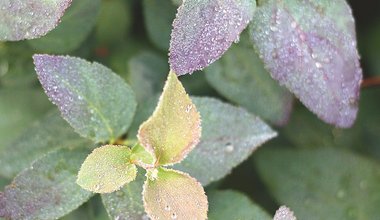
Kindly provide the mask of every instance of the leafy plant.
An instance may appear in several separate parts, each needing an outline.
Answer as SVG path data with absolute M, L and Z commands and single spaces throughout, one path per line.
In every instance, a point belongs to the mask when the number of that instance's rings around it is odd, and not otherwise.
M 363 91 L 359 114 L 359 98 L 363 77 L 357 46 L 355 23 L 350 6 L 343 0 L 330 1 L 274 0 L 143 0 L 90 0 L 0 1 L 0 41 L 26 41 L 0 43 L 0 176 L 0 186 L 5 188 L 0 194 L 0 217 L 8 219 L 101 219 L 109 217 L 115 219 L 268 219 L 282 220 L 309 219 L 377 219 L 380 196 L 378 192 L 379 172 L 378 162 L 359 156 L 356 152 L 379 159 L 377 109 L 373 104 L 380 94 L 377 89 Z M 276 137 L 263 150 L 251 156 L 259 146 Z M 37 80 L 52 103 L 58 107 L 58 111 L 44 98 Z M 260 117 L 279 129 L 276 133 Z M 252 156 L 229 176 L 230 171 Z M 293 95 L 309 110 L 299 106 Z M 162 54 L 169 49 L 169 58 Z M 31 74 L 33 66 L 38 75 Z M 376 84 L 371 81 L 362 86 Z M 221 102 L 220 97 L 231 103 Z

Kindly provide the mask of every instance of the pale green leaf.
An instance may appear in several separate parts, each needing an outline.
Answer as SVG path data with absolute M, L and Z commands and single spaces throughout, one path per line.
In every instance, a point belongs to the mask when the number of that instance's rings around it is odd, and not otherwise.
M 324 219 L 344 220 L 351 219 L 377 219 L 379 215 L 380 197 L 379 183 L 380 181 L 380 166 L 376 162 L 344 150 L 340 150 L 332 148 L 320 148 L 309 150 L 273 149 L 264 150 L 255 155 L 255 159 L 259 173 L 271 193 L 280 204 L 285 204 L 291 208 L 299 219 L 317 220 Z
M 137 175 L 136 180 L 126 185 L 116 192 L 108 194 L 101 194 L 103 203 L 111 219 L 127 220 L 138 219 L 149 219 L 145 213 L 142 196 L 143 185 L 145 178 L 140 169 Z
M 81 163 L 87 155 L 88 151 L 82 148 L 73 150 L 67 149 L 62 149 L 49 154 L 33 163 L 31 167 L 19 174 L 10 185 L 6 187 L 4 192 L 0 194 L 0 217 L 4 217 L 8 219 L 57 219 L 69 213 L 77 208 L 91 197 L 91 193 L 82 189 L 75 183 L 76 175 Z
M 144 186 L 143 196 L 144 206 L 147 213 L 152 220 L 165 219 L 207 219 L 208 203 L 207 198 L 201 185 L 198 181 L 186 174 L 178 171 L 161 168 L 159 168 L 155 179 L 148 178 L 145 183 Z
M 108 141 L 113 142 L 119 137 L 125 133 L 132 121 L 136 107 L 136 103 L 133 91 L 130 88 L 123 80 L 109 69 L 98 63 L 91 63 L 78 58 L 65 56 L 34 55 L 34 61 L 39 79 L 46 92 L 49 97 L 59 108 L 63 116 L 78 133 L 97 142 L 103 142 Z
M 209 220 L 271 220 L 272 218 L 260 207 L 252 202 L 248 197 L 241 193 L 229 190 L 222 191 L 218 191 L 212 192 L 208 195 L 209 203 L 209 207 L 210 211 L 208 217 Z
M 21 171 L 26 168 L 37 159 L 49 152 L 54 151 L 60 148 L 71 148 L 92 146 L 93 144 L 88 140 L 79 136 L 74 131 L 67 122 L 62 119 L 57 110 L 49 113 L 39 121 L 37 121 L 30 126 L 26 126 L 24 131 L 16 138 L 2 149 L 0 151 L 0 175 L 10 178 L 12 178 Z
M 131 149 L 126 146 L 106 145 L 94 150 L 86 159 L 83 163 L 79 172 L 77 182 L 81 187 L 87 190 L 98 193 L 110 193 L 119 190 L 124 185 L 134 180 L 136 176 L 137 170 L 136 166 L 130 162 Z
M 132 162 L 142 167 L 147 168 L 152 168 L 154 165 L 155 160 L 152 154 L 149 152 L 142 146 L 138 143 L 132 149 L 130 158 L 131 162 Z
M 292 108 L 293 98 L 286 88 L 280 86 L 276 81 L 272 79 L 269 73 L 265 69 L 261 60 L 248 41 L 247 37 L 245 32 L 240 38 L 240 42 L 232 46 L 221 59 L 217 61 L 209 67 L 205 69 L 207 80 L 219 93 L 231 101 L 243 107 L 266 120 L 278 125 L 282 125 L 287 122 Z
M 200 181 L 203 185 L 207 185 L 211 182 L 218 180 L 230 173 L 232 169 L 249 157 L 259 146 L 278 135 L 272 129 L 259 118 L 251 114 L 244 110 L 211 98 L 193 98 L 195 104 L 201 113 L 202 123 L 202 136 L 201 141 L 185 160 L 175 166 L 178 169 L 186 172 Z
M 201 135 L 201 123 L 199 113 L 184 89 L 174 72 L 170 71 L 168 78 L 156 109 L 152 116 L 140 126 L 138 138 L 142 145 L 150 152 L 154 154 L 157 160 L 156 164 L 161 165 L 165 165 L 177 163 L 183 160 L 187 155 L 197 144 Z
M 0 3 L 0 41 L 8 40 L 13 41 L 36 38 L 44 35 L 56 27 L 66 9 L 70 6 L 72 0 L 51 0 L 47 1 L 29 0 L 28 1 L 22 0 L 2 0 Z
M 59 26 L 45 36 L 41 38 L 29 41 L 27 42 L 35 49 L 41 51 L 45 53 L 67 53 L 73 50 L 78 48 L 83 41 L 87 38 L 95 24 L 99 10 L 100 6 L 100 0 L 73 0 L 72 4 L 65 13 L 61 20 L 61 22 Z

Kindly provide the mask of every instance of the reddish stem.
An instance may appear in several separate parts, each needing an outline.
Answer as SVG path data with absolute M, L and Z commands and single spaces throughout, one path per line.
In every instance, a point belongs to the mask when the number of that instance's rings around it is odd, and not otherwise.
M 380 86 L 380 77 L 373 77 L 365 79 L 364 79 L 361 85 L 362 88 L 372 87 L 376 86 Z

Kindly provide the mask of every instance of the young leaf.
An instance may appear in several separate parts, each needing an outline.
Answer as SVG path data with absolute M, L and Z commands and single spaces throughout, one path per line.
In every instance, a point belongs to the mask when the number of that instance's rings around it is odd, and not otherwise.
M 178 171 L 161 168 L 159 168 L 156 179 L 153 180 L 148 177 L 144 185 L 143 195 L 143 199 L 146 212 L 152 220 L 165 219 L 206 219 L 207 217 L 208 205 L 207 198 L 200 183 L 198 182 L 187 174 Z
M 130 159 L 132 162 L 146 169 L 148 168 L 152 168 L 154 165 L 155 159 L 152 154 L 145 149 L 145 148 L 138 143 L 132 149 Z
M 64 12 L 69 6 L 72 0 L 51 0 L 47 1 L 29 0 L 28 1 L 22 0 L 2 0 L 0 3 L 0 41 L 14 41 L 36 38 L 44 35 L 57 26 Z
M 169 165 L 182 161 L 193 148 L 198 144 L 201 134 L 201 122 L 199 113 L 184 89 L 174 72 L 170 71 L 168 78 L 156 109 L 152 116 L 145 122 L 141 125 L 138 134 L 138 138 L 142 145 L 150 152 L 154 154 L 157 160 L 155 164 L 162 165 Z
M 103 194 L 101 195 L 103 203 L 111 219 L 129 220 L 130 219 L 149 219 L 145 213 L 142 196 L 142 193 L 144 181 L 146 179 L 142 172 L 139 170 L 135 181 L 131 182 L 123 187 L 118 191 L 113 193 L 107 194 Z
M 250 30 L 252 40 L 259 53 L 272 76 L 291 91 L 313 112 L 326 122 L 343 128 L 350 127 L 354 122 L 358 109 L 357 105 L 359 97 L 359 92 L 362 73 L 359 62 L 359 57 L 356 47 L 356 39 L 354 27 L 354 22 L 350 8 L 344 0 L 330 1 L 303 1 L 293 0 L 285 1 L 269 0 L 264 2 L 256 12 Z M 333 14 L 335 10 L 340 13 Z
M 208 219 L 211 220 L 271 220 L 272 218 L 260 207 L 252 202 L 248 197 L 241 193 L 229 190 L 222 191 L 217 191 L 213 192 L 208 195 L 209 203 L 209 210 L 210 208 Z
M 179 76 L 199 70 L 207 66 L 221 57 L 224 52 L 230 47 L 233 42 L 238 40 L 240 34 L 246 27 L 251 20 L 256 6 L 255 0 L 242 0 L 238 1 L 234 0 L 195 0 L 191 1 L 184 1 L 178 10 L 177 16 L 173 23 L 173 28 L 170 45 L 170 63 L 171 69 L 175 71 Z
M 39 79 L 47 94 L 54 104 L 58 106 L 63 116 L 78 133 L 97 142 L 113 141 L 127 131 L 127 129 L 131 123 L 136 107 L 136 102 L 133 92 L 127 84 L 118 76 L 109 69 L 97 63 L 90 63 L 84 60 L 77 58 L 65 56 L 34 55 L 34 61 Z
M 83 163 L 79 172 L 77 182 L 81 187 L 87 190 L 98 193 L 110 193 L 120 189 L 124 185 L 134 180 L 136 176 L 137 170 L 136 166 L 130 162 L 131 149 L 126 146 L 107 145 L 96 149 L 89 155 Z
M 62 149 L 49 154 L 33 163 L 31 167 L 19 174 L 10 185 L 6 187 L 4 192 L 0 194 L 0 216 L 9 219 L 57 219 L 69 213 L 77 208 L 91 197 L 91 193 L 82 189 L 75 183 L 76 173 L 79 168 L 81 163 L 89 151 L 82 149 L 71 150 L 67 149 Z
M 379 214 L 380 198 L 380 167 L 378 163 L 346 151 L 333 148 L 323 148 L 308 150 L 273 149 L 267 148 L 255 155 L 255 160 L 260 175 L 263 179 L 272 194 L 276 199 L 280 203 L 289 205 L 296 214 L 299 219 L 317 220 L 324 219 L 377 219 Z
M 184 171 L 188 173 L 200 181 L 204 186 L 225 176 L 235 167 L 249 157 L 260 145 L 273 138 L 277 135 L 270 127 L 257 117 L 248 113 L 244 109 L 235 107 L 212 98 L 192 98 L 195 104 L 201 113 L 202 121 L 202 136 L 201 141 L 185 160 L 175 166 L 175 168 Z
M 287 207 L 285 206 L 281 206 L 276 212 L 274 217 L 273 220 L 296 220 L 296 217 L 295 217 L 293 212 Z
M 293 97 L 287 89 L 280 86 L 271 77 L 265 69 L 263 64 L 259 57 L 252 48 L 247 35 L 243 33 L 238 44 L 232 46 L 221 59 L 217 61 L 209 67 L 205 69 L 207 80 L 219 93 L 231 101 L 245 108 L 251 112 L 277 125 L 284 125 L 288 120 L 292 109 Z
M 95 145 L 90 141 L 81 137 L 71 128 L 67 122 L 60 117 L 59 112 L 56 110 L 49 113 L 40 120 L 25 128 L 25 130 L 16 138 L 2 149 L 0 151 L 0 175 L 5 177 L 12 178 L 17 174 L 29 166 L 33 162 L 48 153 L 61 148 L 74 148 L 91 146 Z
M 67 53 L 72 51 L 78 48 L 85 39 L 87 38 L 95 24 L 100 7 L 100 0 L 74 0 L 72 4 L 65 13 L 61 20 L 61 22 L 59 26 L 45 36 L 41 38 L 33 40 L 27 41 L 34 49 L 48 53 Z

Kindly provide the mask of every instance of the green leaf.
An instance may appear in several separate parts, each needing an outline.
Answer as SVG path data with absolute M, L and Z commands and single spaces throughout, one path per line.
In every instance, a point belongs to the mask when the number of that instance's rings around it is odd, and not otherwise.
M 142 196 L 142 191 L 145 178 L 140 169 L 137 175 L 136 180 L 126 185 L 118 191 L 113 193 L 107 194 L 101 194 L 103 203 L 111 219 L 118 219 L 122 220 L 135 219 L 146 219 L 148 218 L 145 213 Z
M 334 219 L 338 220 L 355 219 L 377 219 L 379 214 L 380 198 L 379 181 L 380 183 L 380 168 L 379 164 L 367 159 L 349 152 L 331 148 L 319 148 L 321 149 L 308 150 L 272 149 L 264 150 L 255 156 L 255 160 L 260 174 L 272 194 L 280 203 L 288 205 L 296 214 L 299 219 Z
M 110 193 L 120 189 L 124 185 L 134 180 L 136 176 L 137 170 L 136 166 L 130 162 L 131 149 L 126 146 L 106 145 L 105 146 L 95 149 L 86 159 L 83 163 L 79 172 L 77 182 L 81 187 L 87 190 L 98 193 Z
M 202 134 L 201 141 L 185 160 L 175 166 L 175 168 L 186 172 L 200 181 L 204 186 L 212 182 L 220 179 L 227 175 L 231 170 L 250 156 L 260 145 L 273 138 L 277 135 L 273 130 L 260 119 L 244 110 L 211 98 L 193 98 L 195 104 L 201 113 L 202 123 Z
M 74 0 L 72 4 L 65 14 L 62 18 L 59 26 L 45 36 L 41 38 L 29 41 L 28 42 L 33 48 L 39 51 L 43 51 L 45 53 L 67 53 L 72 51 L 78 48 L 83 41 L 87 38 L 90 32 L 95 24 L 100 7 L 100 0 Z
M 145 26 L 147 30 L 149 38 L 154 44 L 158 48 L 164 51 L 168 51 L 169 48 L 170 38 L 172 27 L 172 23 L 175 17 L 176 13 L 176 7 L 168 0 L 153 0 L 155 1 L 147 0 L 143 1 L 144 10 Z
M 133 92 L 127 84 L 118 76 L 109 69 L 97 63 L 91 63 L 81 59 L 72 57 L 64 56 L 34 55 L 34 61 L 39 79 L 46 93 L 49 97 L 59 108 L 63 116 L 78 133 L 97 142 L 102 142 L 109 141 L 112 143 L 119 137 L 125 133 L 132 121 L 136 107 L 136 102 Z
M 101 1 L 101 7 L 99 17 L 96 25 L 96 29 L 95 34 L 98 41 L 102 44 L 106 43 L 107 44 L 116 44 L 120 42 L 125 36 L 130 28 L 132 24 L 131 20 L 132 18 L 131 14 L 132 14 L 130 6 L 131 2 L 127 0 L 108 0 L 106 1 Z
M 157 107 L 152 116 L 145 122 L 141 125 L 138 134 L 138 138 L 141 144 L 150 152 L 156 156 L 156 165 L 167 165 L 177 163 L 183 160 L 187 155 L 197 144 L 201 135 L 201 123 L 199 113 L 184 89 L 174 72 L 170 72 L 162 94 Z
M 155 180 L 148 178 L 147 179 L 144 185 L 143 197 L 144 206 L 147 213 L 152 220 L 165 219 L 207 219 L 208 203 L 207 198 L 201 185 L 197 180 L 184 173 L 178 171 L 161 168 L 159 168 Z
M 274 217 L 273 220 L 296 220 L 296 217 L 295 217 L 293 212 L 287 207 L 285 206 L 281 206 L 276 212 Z
M 304 105 L 321 119 L 327 123 L 343 128 L 351 127 L 356 119 L 362 75 L 356 43 L 355 24 L 350 7 L 345 0 L 327 1 L 329 0 L 312 1 L 286 0 L 288 1 L 267 0 L 263 2 L 255 13 L 250 29 L 251 39 L 266 67 L 273 77 L 297 96 Z
M 71 0 L 54 0 L 44 1 L 32 0 L 28 1 L 18 0 L 14 1 L 8 0 L 4 0 L 0 2 L 0 42 L 5 40 L 14 41 L 36 38 L 44 35 L 53 29 L 57 26 L 64 12 L 71 4 Z
M 138 143 L 132 148 L 130 159 L 132 162 L 146 169 L 154 167 L 155 157 L 154 159 L 153 155 L 149 152 L 142 146 Z
M 210 208 L 208 219 L 211 220 L 271 220 L 272 218 L 260 207 L 252 202 L 248 197 L 241 193 L 230 190 L 226 190 L 222 191 L 217 191 L 211 192 L 208 196 Z
M 380 151 L 379 147 L 380 137 L 379 135 L 380 131 L 380 113 L 379 115 L 380 105 L 378 101 L 380 96 L 380 88 L 375 87 L 363 89 L 361 93 L 361 99 L 359 105 L 360 110 L 358 114 L 357 120 L 353 127 L 349 129 L 340 129 L 325 124 L 319 120 L 312 114 L 303 108 L 296 108 L 288 125 L 284 129 L 282 133 L 296 146 L 300 148 L 325 147 L 337 147 L 354 149 L 367 154 L 373 157 L 380 158 Z
M 169 71 L 169 67 L 167 61 L 161 56 L 155 53 L 149 52 L 143 52 L 131 58 L 128 63 L 129 65 L 129 81 L 132 88 L 136 95 L 138 102 L 141 103 L 152 96 L 160 92 L 164 84 L 166 77 L 167 72 Z M 155 1 L 149 1 L 153 4 L 156 4 Z
M 74 148 L 87 146 L 91 146 L 94 144 L 81 137 L 73 131 L 73 129 L 69 126 L 67 122 L 62 119 L 57 111 L 52 111 L 40 120 L 25 128 L 24 132 L 11 142 L 5 146 L 5 148 L 0 150 L 0 175 L 10 178 L 12 178 L 21 171 L 26 168 L 37 159 L 49 152 L 54 151 L 60 148 Z
M 82 149 L 71 150 L 67 149 L 62 149 L 49 154 L 33 163 L 31 167 L 25 170 L 15 178 L 11 185 L 7 186 L 4 192 L 0 194 L 0 217 L 4 217 L 10 219 L 56 219 L 61 217 L 76 209 L 90 198 L 92 194 L 80 188 L 75 182 L 77 170 L 79 169 L 81 162 L 86 156 L 89 151 Z
M 0 90 L 0 150 L 6 146 L 10 142 L 15 138 L 30 124 L 37 119 L 44 115 L 51 107 L 51 105 L 46 98 L 42 91 L 34 89 L 16 88 L 18 89 L 2 88 Z
M 262 62 L 257 54 L 252 48 L 246 35 L 240 36 L 240 43 L 232 46 L 221 59 L 217 61 L 209 67 L 205 69 L 207 80 L 219 93 L 231 101 L 245 108 L 251 112 L 277 125 L 282 125 L 286 123 L 289 117 L 292 107 L 292 103 L 293 97 L 286 89 L 278 85 L 278 83 L 271 78 L 270 74 L 266 71 Z

